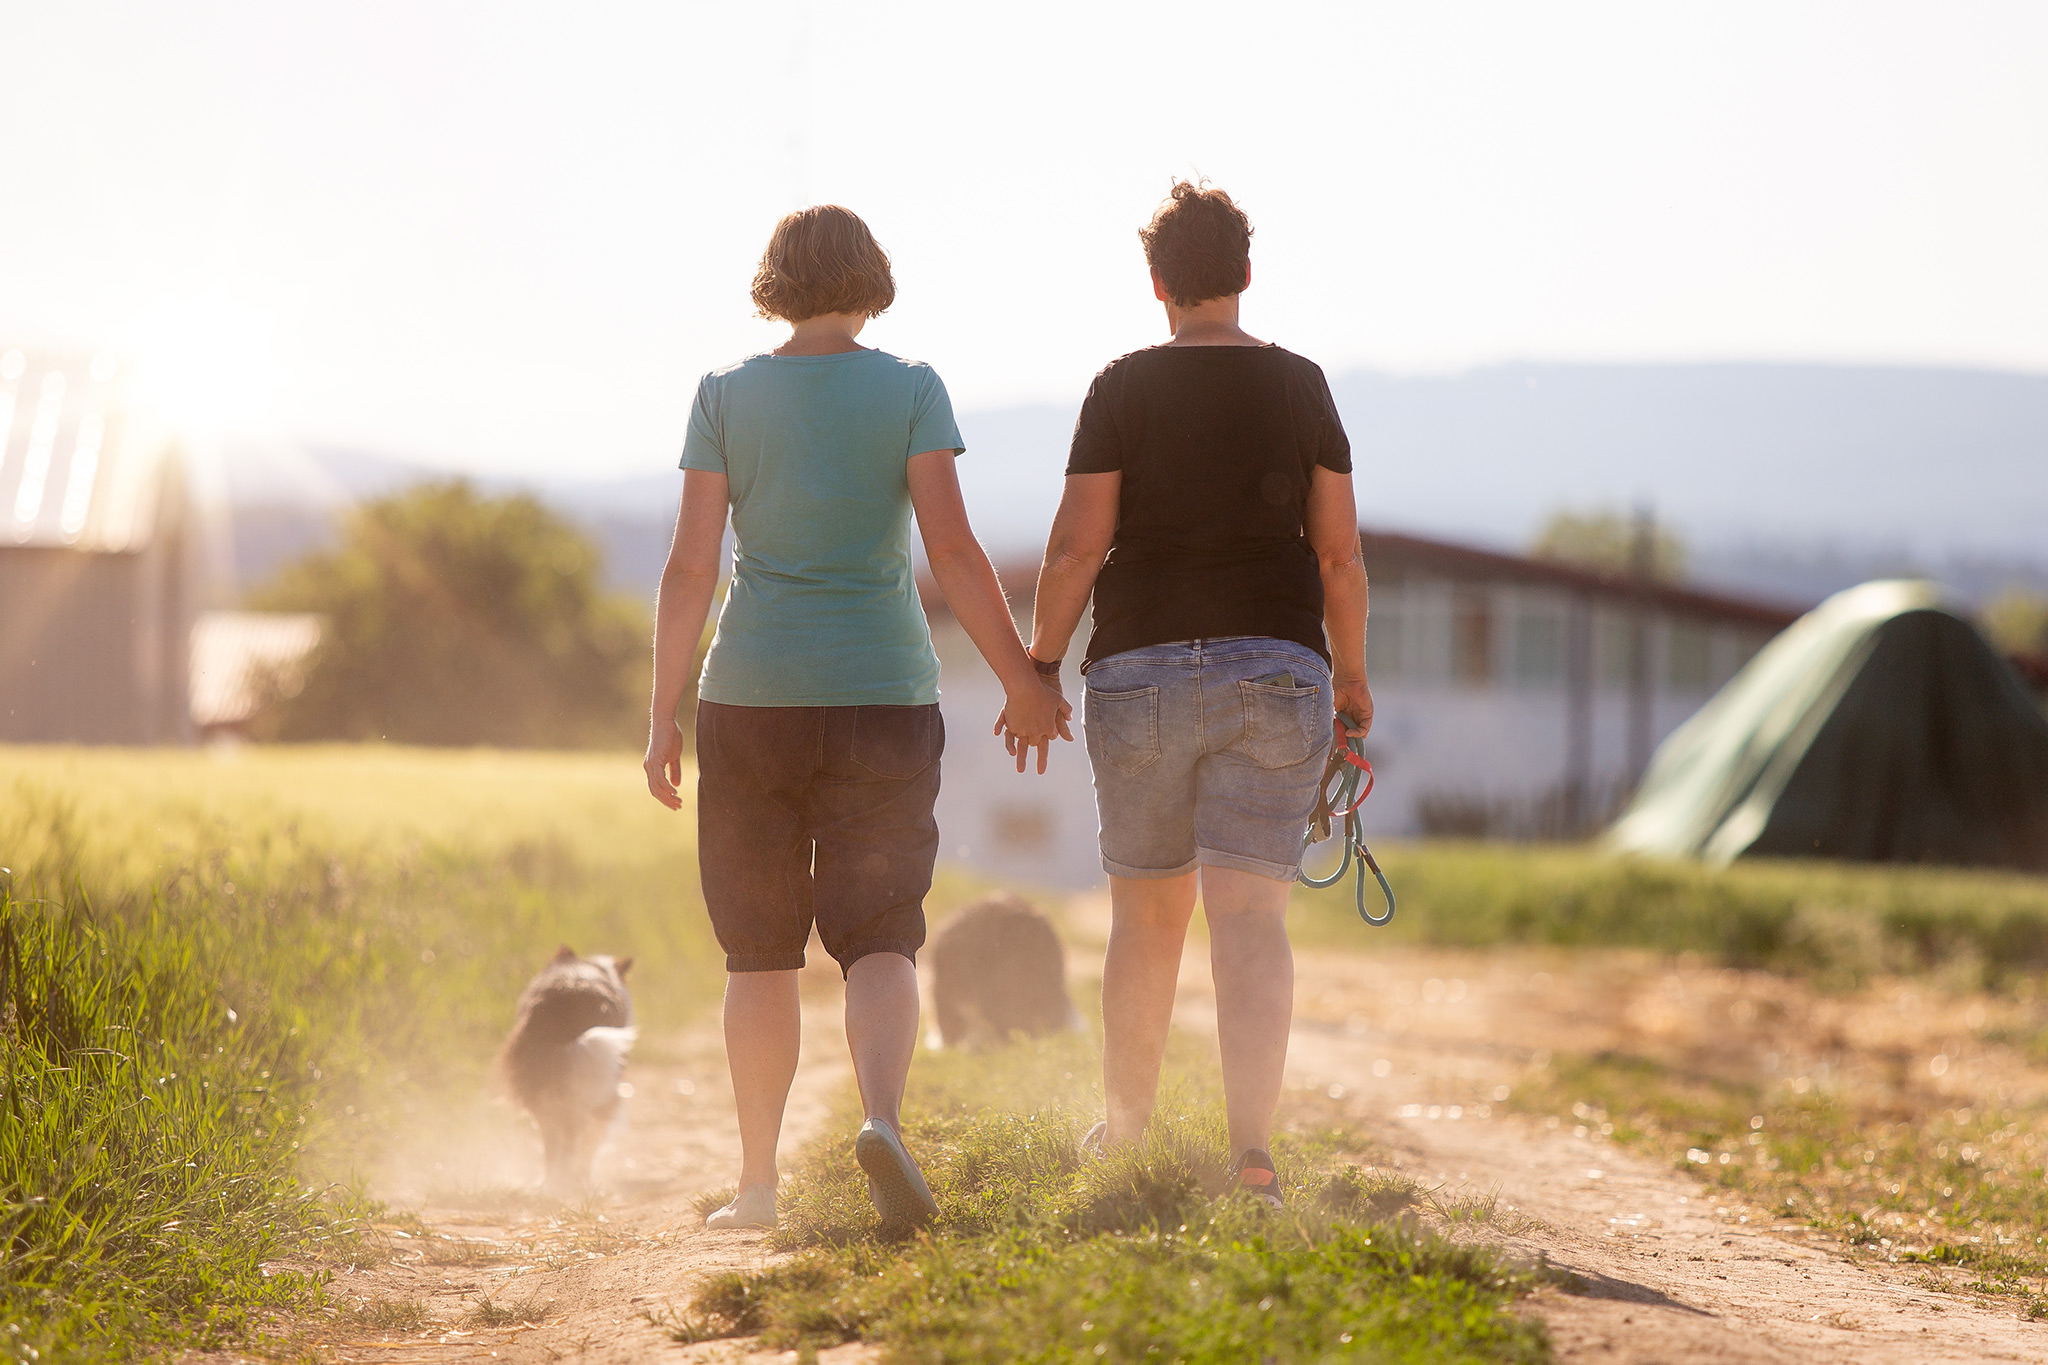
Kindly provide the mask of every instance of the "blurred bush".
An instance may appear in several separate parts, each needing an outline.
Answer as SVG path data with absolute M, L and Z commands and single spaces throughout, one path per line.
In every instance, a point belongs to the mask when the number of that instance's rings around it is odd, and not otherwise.
M 301 687 L 291 696 L 279 688 L 251 729 L 258 738 L 378 740 L 429 744 L 571 747 L 638 743 L 649 663 L 649 618 L 643 606 L 601 592 L 601 551 L 579 530 L 529 495 L 485 496 L 464 480 L 423 484 L 362 504 L 349 514 L 340 545 L 286 566 L 251 602 L 260 609 L 319 613 L 326 625 Z

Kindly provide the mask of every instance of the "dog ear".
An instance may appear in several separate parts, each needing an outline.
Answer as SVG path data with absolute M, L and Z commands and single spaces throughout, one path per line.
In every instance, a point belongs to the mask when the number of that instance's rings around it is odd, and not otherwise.
M 616 959 L 614 964 L 615 970 L 619 977 L 623 980 L 632 966 L 634 961 L 632 955 Z
M 568 944 L 561 944 L 550 960 L 551 965 L 567 963 L 577 960 L 577 954 Z

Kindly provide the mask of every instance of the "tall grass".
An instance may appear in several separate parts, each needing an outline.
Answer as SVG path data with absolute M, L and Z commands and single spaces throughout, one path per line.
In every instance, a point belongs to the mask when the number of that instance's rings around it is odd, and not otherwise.
M 2048 878 L 1954 869 L 1785 861 L 1740 862 L 1723 870 L 1687 862 L 1617 857 L 1582 848 L 1444 842 L 1387 845 L 1379 856 L 1400 897 L 1401 909 L 1390 928 L 1372 931 L 1357 921 L 1350 886 L 1298 893 L 1297 937 L 1317 946 L 1363 946 L 1386 940 L 1461 946 L 1531 943 L 1573 947 L 1611 945 L 1704 955 L 1731 966 L 1765 968 L 1849 985 L 1875 974 L 1952 968 L 1975 983 L 1997 987 L 2017 975 L 2048 969 Z
M 197 958 L 192 942 L 151 913 L 130 926 L 107 923 L 85 907 L 23 901 L 0 890 L 0 1033 L 5 1035 L 4 1117 L 0 1138 L 0 1352 L 79 1355 L 120 1353 L 194 1334 L 202 1342 L 241 1334 L 257 1311 L 290 1302 L 309 1286 L 300 1274 L 264 1272 L 263 1262 L 283 1248 L 300 1249 L 324 1232 L 326 1205 L 294 1179 L 308 1076 L 299 1042 L 261 995 L 232 1005 Z

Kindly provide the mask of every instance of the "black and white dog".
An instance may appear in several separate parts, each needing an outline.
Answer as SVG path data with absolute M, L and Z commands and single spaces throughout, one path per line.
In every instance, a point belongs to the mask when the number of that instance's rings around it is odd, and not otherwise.
M 621 1080 L 625 1059 L 635 1039 L 630 994 L 624 982 L 632 958 L 581 957 L 565 944 L 520 995 L 516 1023 L 500 1057 L 502 1072 L 513 1097 L 537 1121 L 545 1147 L 545 1190 L 559 1197 L 571 1197 L 588 1189 L 595 1155 L 621 1109 Z
M 945 1047 L 975 1046 L 1005 1042 L 1015 1033 L 1033 1036 L 1080 1027 L 1080 1019 L 1067 992 L 1062 941 L 1046 916 L 1019 897 L 1004 895 L 979 900 L 950 917 L 935 935 L 929 954 L 933 972 L 935 1013 Z

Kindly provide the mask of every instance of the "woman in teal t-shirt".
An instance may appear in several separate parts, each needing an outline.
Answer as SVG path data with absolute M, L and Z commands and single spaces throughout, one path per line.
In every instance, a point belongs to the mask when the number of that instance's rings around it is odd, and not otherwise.
M 737 1198 L 706 1220 L 712 1228 L 774 1225 L 777 1142 L 799 1048 L 798 972 L 812 925 L 846 977 L 846 1029 L 866 1118 L 854 1146 L 885 1224 L 924 1223 L 937 1207 L 900 1138 L 899 1108 L 916 1037 L 920 1001 L 914 967 L 938 843 L 934 813 L 944 735 L 937 705 L 938 664 L 913 581 L 908 530 L 914 509 L 932 572 L 955 615 L 1004 684 L 1009 732 L 1040 751 L 1067 731 L 1068 704 L 1045 682 L 1020 641 L 998 581 L 967 520 L 953 461 L 964 450 L 943 384 L 931 367 L 858 345 L 857 333 L 895 299 L 888 259 L 861 220 L 843 207 L 819 206 L 788 215 L 775 228 L 751 291 L 760 314 L 793 325 L 785 344 L 703 377 L 683 448 L 684 494 L 658 600 L 647 781 L 656 799 L 677 810 L 683 739 L 675 719 L 721 569 L 720 548 L 729 509 L 735 536 L 731 584 L 700 683 L 697 728 L 699 854 L 705 899 L 729 972 L 723 1019 L 744 1157 Z

